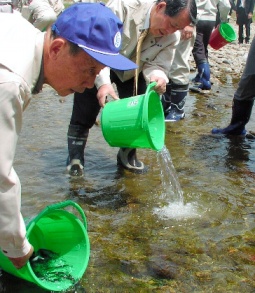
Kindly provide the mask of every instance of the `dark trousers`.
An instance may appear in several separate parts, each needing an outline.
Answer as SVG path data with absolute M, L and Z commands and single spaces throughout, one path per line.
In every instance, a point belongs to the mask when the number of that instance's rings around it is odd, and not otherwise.
M 70 122 L 71 125 L 78 125 L 83 127 L 89 129 L 93 126 L 96 120 L 98 114 L 100 110 L 100 106 L 96 97 L 97 93 L 97 88 L 95 87 L 91 89 L 87 89 L 82 93 L 75 93 L 74 98 L 73 109 Z M 119 98 L 125 98 L 133 96 L 133 92 L 134 78 L 124 82 L 121 81 L 113 71 L 111 71 L 111 81 L 116 85 L 118 92 Z M 145 93 L 146 89 L 146 83 L 142 73 L 140 73 L 138 81 L 138 95 Z
M 246 34 L 245 41 L 248 43 L 250 39 L 250 27 L 252 20 L 253 19 L 248 19 L 248 12 L 247 14 L 245 8 L 241 7 L 238 7 L 237 12 L 237 20 L 236 22 L 239 28 L 238 33 L 238 39 L 239 43 L 243 43 L 244 37 L 244 25 L 245 27 L 245 32 Z
M 245 38 L 245 42 L 247 42 L 248 43 L 250 39 L 250 26 L 251 22 L 247 22 L 247 23 L 243 25 L 239 25 L 239 29 L 238 33 L 239 37 L 238 39 L 239 43 L 243 43 L 244 37 L 244 25 L 245 27 L 245 33 L 246 37 Z
M 197 22 L 196 31 L 197 32 L 195 41 L 192 52 L 196 65 L 203 63 L 208 62 L 208 46 L 211 33 L 215 25 L 215 21 L 204 21 L 202 20 Z

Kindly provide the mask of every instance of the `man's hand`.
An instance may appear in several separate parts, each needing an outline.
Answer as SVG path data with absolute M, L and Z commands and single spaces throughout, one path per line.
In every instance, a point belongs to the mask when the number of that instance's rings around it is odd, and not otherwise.
M 165 93 L 166 89 L 166 80 L 164 78 L 155 76 L 151 76 L 150 81 L 151 82 L 155 82 L 153 81 L 157 82 L 157 83 L 154 89 L 159 95 Z
M 100 106 L 103 107 L 105 106 L 107 96 L 109 95 L 114 99 L 116 100 L 119 99 L 119 98 L 116 93 L 112 85 L 113 84 L 103 84 L 98 90 L 97 96 Z
M 34 249 L 32 246 L 28 254 L 22 257 L 14 258 L 9 258 L 10 260 L 17 269 L 19 269 L 23 267 L 27 262 L 33 253 Z
M 190 39 L 193 36 L 194 32 L 194 27 L 193 27 L 189 25 L 187 26 L 182 30 L 181 31 L 181 39 L 184 40 Z

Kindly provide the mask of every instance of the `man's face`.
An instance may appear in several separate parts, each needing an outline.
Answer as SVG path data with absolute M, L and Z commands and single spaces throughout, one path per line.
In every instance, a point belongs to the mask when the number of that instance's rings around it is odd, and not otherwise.
M 97 75 L 105 66 L 97 61 L 81 50 L 78 54 L 74 55 L 70 54 L 69 45 L 66 43 L 65 45 L 61 46 L 57 53 L 58 54 L 53 55 L 49 62 L 50 62 L 50 71 L 46 71 L 46 82 L 52 86 L 56 90 L 60 96 L 65 96 L 73 93 L 78 92 L 82 93 L 86 88 L 91 88 L 94 86 L 94 82 Z
M 155 36 L 157 37 L 172 34 L 178 30 L 182 29 L 186 26 L 190 24 L 190 19 L 188 11 L 186 10 L 181 11 L 178 15 L 179 16 L 171 17 L 166 15 L 165 12 L 166 4 L 167 3 L 163 2 L 157 5 L 154 11 L 151 15 L 150 22 L 150 33 Z

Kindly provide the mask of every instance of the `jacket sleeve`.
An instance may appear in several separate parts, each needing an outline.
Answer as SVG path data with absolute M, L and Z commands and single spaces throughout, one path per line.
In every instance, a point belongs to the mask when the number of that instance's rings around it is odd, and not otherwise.
M 171 35 L 170 37 L 172 41 L 160 51 L 156 54 L 155 58 L 151 60 L 144 63 L 143 66 L 143 74 L 147 82 L 149 82 L 151 77 L 153 75 L 164 78 L 167 83 L 169 82 L 168 76 L 172 65 L 175 53 L 176 47 L 180 40 L 180 33 L 178 30 L 177 32 Z
M 251 0 L 248 2 L 249 4 L 248 14 L 251 13 L 253 14 L 254 8 L 254 3 L 255 1 L 253 0 Z
M 220 18 L 222 22 L 227 22 L 228 18 L 227 18 L 230 11 L 231 5 L 230 6 L 230 1 L 228 0 L 220 0 L 219 3 L 218 7 L 220 15 Z
M 111 0 L 107 2 L 107 7 L 111 9 L 118 18 L 123 22 L 124 22 L 125 16 L 124 2 L 121 0 Z M 111 84 L 110 73 L 110 69 L 109 67 L 105 67 L 105 68 L 101 70 L 99 74 L 97 76 L 95 82 L 95 86 L 96 86 L 98 90 L 102 85 L 107 84 Z
M 114 13 L 123 23 L 125 22 L 126 12 L 125 4 L 125 0 L 109 0 L 106 5 L 106 6 L 110 8 Z
M 21 85 L 13 81 L 5 81 L 2 74 L 4 70 L 0 70 L 0 93 L 1 91 L 0 100 L 0 142 L 0 220 L 0 246 L 3 252 L 6 256 L 15 258 L 26 255 L 30 251 L 31 246 L 26 238 L 26 228 L 20 211 L 21 207 L 21 188 L 19 179 L 13 167 L 13 163 L 15 154 L 18 137 L 21 129 L 23 106 L 22 89 Z

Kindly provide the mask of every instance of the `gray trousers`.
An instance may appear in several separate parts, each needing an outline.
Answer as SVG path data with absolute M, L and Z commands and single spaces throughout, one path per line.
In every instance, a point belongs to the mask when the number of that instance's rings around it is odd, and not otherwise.
M 248 100 L 254 100 L 255 96 L 255 61 L 254 63 L 255 57 L 255 38 L 253 38 L 253 40 L 251 44 L 248 56 L 244 70 L 238 85 L 238 87 L 234 95 L 234 99 L 241 101 Z

